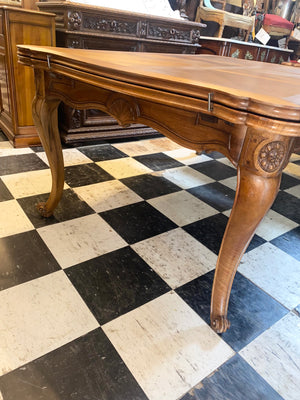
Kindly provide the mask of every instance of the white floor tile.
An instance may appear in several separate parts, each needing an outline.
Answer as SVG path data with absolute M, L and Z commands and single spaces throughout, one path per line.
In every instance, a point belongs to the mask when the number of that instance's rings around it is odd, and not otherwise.
M 34 227 L 16 200 L 10 200 L 8 201 L 0 202 L 0 238 L 11 235 L 28 231 L 34 229 Z
M 168 151 L 180 148 L 182 148 L 174 142 L 169 139 L 162 137 L 164 138 L 158 138 L 141 140 L 133 142 L 127 142 L 114 144 L 114 146 L 126 154 L 132 157 L 136 156 Z
M 177 160 L 186 165 L 189 165 L 203 162 L 207 161 L 211 161 L 211 158 L 204 154 L 199 155 L 193 150 L 185 148 L 181 148 L 169 151 L 165 151 L 164 153 L 169 156 Z
M 256 230 L 256 234 L 260 236 L 266 240 L 269 241 L 293 229 L 298 226 L 298 224 L 287 218 L 270 209 L 266 215 L 261 222 Z
M 117 159 L 98 162 L 96 164 L 102 168 L 115 178 L 118 179 L 139 175 L 151 172 L 153 171 L 133 158 L 127 157 L 129 158 L 123 158 Z
M 64 163 L 65 166 L 76 165 L 81 164 L 90 163 L 93 161 L 90 159 L 78 150 L 76 149 L 63 149 L 63 153 Z M 38 152 L 37 155 L 48 165 L 49 165 L 47 157 L 45 152 Z
M 300 364 L 300 318 L 294 314 L 290 313 L 257 338 L 243 349 L 240 353 L 243 358 L 282 396 L 285 400 L 299 400 Z
M 150 400 L 176 400 L 233 355 L 233 350 L 216 334 L 210 328 L 176 293 L 168 293 L 148 303 L 143 306 L 116 319 L 103 326 L 105 332 Z
M 142 201 L 143 199 L 131 190 L 118 180 L 110 181 L 74 188 L 74 190 L 82 200 L 83 200 L 92 208 L 97 212 L 101 212 L 109 210 Z
M 237 177 L 235 176 L 222 180 L 221 180 L 218 182 L 230 188 L 235 191 L 236 191 L 237 183 Z
M 217 213 L 217 211 L 199 199 L 189 193 L 184 191 L 177 192 L 162 196 L 152 199 L 148 200 L 149 203 L 170 219 L 180 226 L 183 226 L 188 224 L 213 215 Z
M 0 318 L 1 322 L 0 329 L 0 376 L 29 362 L 49 352 L 98 327 L 99 325 L 62 270 L 57 272 L 11 288 L 0 292 Z
M 293 163 L 289 163 L 285 169 L 284 168 L 284 172 L 298 179 L 300 179 L 300 165 L 295 164 Z
M 284 191 L 300 199 L 300 184 L 298 185 Z
M 3 142 L 0 142 L 0 157 L 9 156 L 15 155 L 14 156 L 25 154 L 33 153 L 33 150 L 29 148 L 17 148 L 19 149 L 13 148 L 13 146 L 7 141 Z
M 189 234 L 180 228 L 173 230 L 142 241 L 131 246 L 170 286 L 174 289 L 206 273 L 215 268 L 217 260 L 217 256 Z
M 50 193 L 51 189 L 52 183 L 51 173 L 49 169 L 42 169 L 44 170 L 31 171 L 3 176 L 2 179 L 5 184 L 15 198 L 19 198 L 36 195 L 44 193 Z M 64 187 L 65 189 L 69 187 L 65 182 Z
M 97 214 L 94 214 L 60 223 L 37 229 L 38 232 L 62 268 L 66 268 L 84 261 L 126 246 L 128 244 Z
M 266 243 L 245 254 L 239 267 L 239 271 L 245 276 L 289 309 L 292 309 L 300 303 L 300 287 L 299 283 L 300 271 L 300 262 L 291 256 L 269 243 Z
M 207 176 L 187 166 L 182 167 L 169 169 L 155 173 L 155 175 L 164 177 L 183 189 L 187 189 L 198 186 L 207 184 L 215 181 Z

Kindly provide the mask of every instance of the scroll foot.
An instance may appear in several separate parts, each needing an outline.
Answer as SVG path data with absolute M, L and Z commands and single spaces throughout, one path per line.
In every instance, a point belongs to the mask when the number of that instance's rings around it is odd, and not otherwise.
M 226 330 L 230 328 L 230 323 L 228 319 L 226 317 L 222 316 L 217 316 L 219 317 L 214 317 L 211 321 L 211 326 L 214 331 L 218 333 L 222 333 L 226 332 Z
M 46 204 L 46 202 L 41 202 L 36 205 L 38 211 L 42 216 L 47 218 L 48 217 L 52 216 L 53 212 L 48 210 Z

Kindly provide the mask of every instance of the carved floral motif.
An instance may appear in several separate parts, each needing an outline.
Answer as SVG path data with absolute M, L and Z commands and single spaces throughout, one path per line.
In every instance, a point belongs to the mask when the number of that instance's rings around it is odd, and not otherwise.
M 131 100 L 126 98 L 120 97 L 116 95 L 112 95 L 109 99 L 106 105 L 108 113 L 116 118 L 120 125 L 124 126 L 129 125 L 136 120 L 140 113 L 139 110 L 138 104 Z
M 275 171 L 280 168 L 285 156 L 285 146 L 282 142 L 276 141 L 268 143 L 267 144 L 263 146 L 259 153 L 258 157 L 258 161 L 261 168 L 265 171 L 271 173 Z
M 190 37 L 190 32 L 182 31 L 180 31 L 174 28 L 168 28 L 157 26 L 153 26 L 153 25 L 149 27 L 149 36 L 161 38 L 171 40 L 180 40 L 189 41 Z
M 84 19 L 84 28 L 92 30 L 104 31 L 121 33 L 132 34 L 136 34 L 137 28 L 136 23 L 129 23 L 121 21 L 105 19 L 103 18 L 93 17 L 89 16 Z
M 192 35 L 191 40 L 192 38 L 192 43 L 199 43 L 200 39 L 200 30 L 192 30 Z
M 79 12 L 75 11 L 71 12 L 70 12 L 68 16 L 68 29 L 71 30 L 80 30 L 82 21 L 81 15 Z

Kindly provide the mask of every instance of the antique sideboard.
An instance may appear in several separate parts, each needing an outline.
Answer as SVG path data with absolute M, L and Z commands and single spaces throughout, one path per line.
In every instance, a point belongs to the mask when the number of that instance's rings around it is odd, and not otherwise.
M 139 52 L 174 53 L 195 54 L 199 47 L 200 29 L 206 25 L 185 20 L 161 17 L 108 8 L 86 5 L 69 1 L 42 1 L 37 3 L 39 10 L 50 12 L 55 14 L 57 46 L 70 48 L 127 51 Z M 59 111 L 59 124 L 62 140 L 66 143 L 79 143 L 88 141 L 157 134 L 153 129 L 141 124 L 135 124 L 128 128 L 121 128 L 114 118 L 102 112 L 91 109 L 87 110 L 78 110 L 61 103 Z

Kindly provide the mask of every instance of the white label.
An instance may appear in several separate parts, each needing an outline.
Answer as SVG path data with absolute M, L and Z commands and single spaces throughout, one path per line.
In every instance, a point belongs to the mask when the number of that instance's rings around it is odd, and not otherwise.
M 278 40 L 278 47 L 282 49 L 286 48 L 286 37 L 285 37 L 283 38 L 282 38 Z
M 270 36 L 262 27 L 258 32 L 255 37 L 256 38 L 263 44 L 266 45 L 270 38 Z
M 292 33 L 292 37 L 297 40 L 300 40 L 300 30 L 297 28 L 296 27 Z

